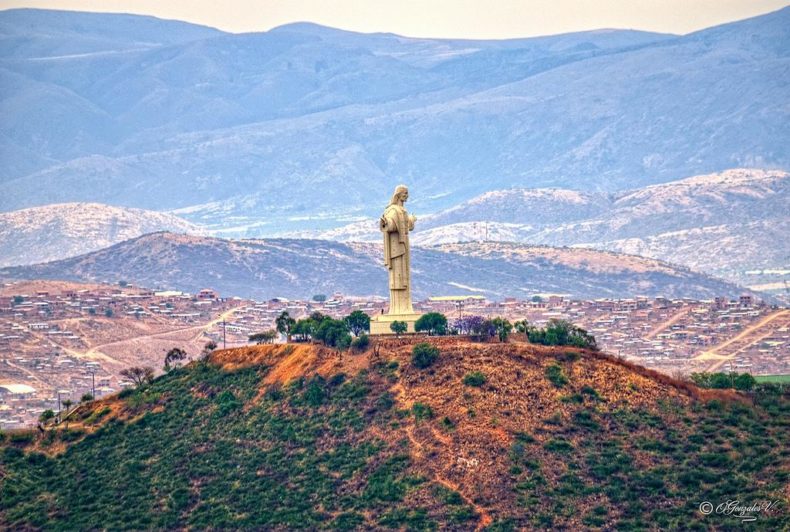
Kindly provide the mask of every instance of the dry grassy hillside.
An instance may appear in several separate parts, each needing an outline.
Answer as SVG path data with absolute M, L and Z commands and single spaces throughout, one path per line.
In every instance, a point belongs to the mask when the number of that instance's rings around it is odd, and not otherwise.
M 229 527 L 429 528 L 506 530 L 526 527 L 627 528 L 727 525 L 726 516 L 703 516 L 697 509 L 702 500 L 788 498 L 787 402 L 779 397 L 754 406 L 754 397 L 704 390 L 598 353 L 520 344 L 483 344 L 448 338 L 430 340 L 441 352 L 435 364 L 421 370 L 412 363 L 413 339 L 381 339 L 363 354 L 353 354 L 305 344 L 248 347 L 215 352 L 208 363 L 177 370 L 141 389 L 80 407 L 72 414 L 69 430 L 61 428 L 16 444 L 9 438 L 3 451 L 12 457 L 3 489 L 11 491 L 2 522 L 12 526 Z M 8 482 L 23 475 L 16 463 L 42 452 L 41 463 L 77 468 L 97 468 L 88 458 L 102 452 L 103 464 L 125 480 L 104 473 L 96 489 L 126 491 L 124 506 L 138 509 L 132 522 L 116 521 L 124 511 L 113 498 L 94 495 L 89 503 L 70 494 L 68 472 L 59 480 L 25 477 L 21 488 Z M 786 513 L 762 514 L 763 524 L 786 525 Z M 130 467 L 145 474 L 139 479 L 122 476 Z

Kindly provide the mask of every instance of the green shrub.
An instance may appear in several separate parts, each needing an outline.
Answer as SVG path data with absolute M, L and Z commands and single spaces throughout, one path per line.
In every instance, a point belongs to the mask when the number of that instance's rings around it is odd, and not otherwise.
M 134 394 L 136 391 L 135 389 L 131 387 L 127 387 L 127 388 L 122 389 L 118 395 L 118 398 L 123 399 L 127 398 Z
M 593 388 L 587 385 L 584 385 L 581 390 L 581 394 L 586 395 L 596 400 L 601 400 L 601 398 L 597 391 Z
M 353 340 L 351 345 L 354 350 L 362 352 L 366 350 L 369 346 L 370 340 L 368 334 L 362 334 Z
M 241 407 L 243 405 L 230 390 L 225 390 L 217 396 L 216 400 L 217 406 L 217 411 L 220 416 L 224 416 Z
M 424 369 L 429 367 L 435 363 L 438 358 L 440 353 L 438 348 L 428 343 L 423 342 L 415 345 L 412 351 L 412 364 L 419 369 Z
M 101 409 L 95 411 L 88 416 L 85 421 L 86 424 L 94 424 L 101 419 L 111 412 L 110 407 L 106 406 Z
M 545 371 L 545 374 L 547 378 L 555 387 L 560 388 L 569 382 L 567 377 L 564 374 L 561 366 L 554 364 L 547 367 Z
M 570 346 L 597 350 L 597 344 L 595 338 L 585 330 L 576 326 L 569 322 L 563 320 L 551 319 L 545 328 L 540 328 L 532 327 L 527 329 L 527 335 L 530 342 L 543 345 L 549 345 Z
M 432 410 L 430 406 L 420 402 L 416 402 L 412 408 L 412 413 L 416 420 L 430 419 L 434 415 Z
M 408 328 L 408 324 L 404 321 L 400 321 L 396 320 L 390 324 L 390 329 L 398 338 L 402 334 L 406 333 Z
M 572 452 L 573 448 L 572 444 L 568 441 L 564 439 L 559 438 L 557 439 L 553 439 L 548 441 L 544 446 L 545 449 L 552 452 L 563 453 L 567 453 Z
M 479 371 L 475 371 L 466 374 L 463 379 L 463 384 L 474 387 L 481 387 L 486 383 L 487 379 L 483 373 Z
M 13 444 L 24 445 L 31 443 L 35 440 L 35 434 L 31 431 L 16 431 L 8 433 L 8 438 L 9 442 Z

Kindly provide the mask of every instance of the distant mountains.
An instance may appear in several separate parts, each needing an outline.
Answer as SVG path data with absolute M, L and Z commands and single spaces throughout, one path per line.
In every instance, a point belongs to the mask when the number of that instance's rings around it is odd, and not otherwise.
M 0 277 L 114 282 L 125 281 L 153 288 L 169 288 L 195 292 L 204 287 L 213 287 L 224 295 L 266 299 L 274 297 L 307 298 L 315 294 L 339 291 L 349 295 L 387 295 L 386 278 L 379 245 L 371 243 L 342 243 L 330 241 L 297 239 L 233 240 L 161 233 L 155 233 L 129 240 L 105 249 L 77 257 L 39 265 L 0 269 Z M 654 260 L 591 250 L 560 249 L 501 243 L 465 243 L 413 249 L 414 296 L 418 298 L 451 294 L 479 294 L 495 299 L 513 296 L 526 298 L 536 293 L 560 293 L 579 298 L 626 297 L 635 295 L 708 298 L 719 295 L 737 296 L 743 289 L 731 284 Z
M 32 208 L 0 214 L 0 266 L 23 265 L 50 261 L 78 255 L 97 250 L 148 233 L 165 230 L 180 233 L 203 234 L 202 229 L 173 215 L 157 212 L 87 203 L 71 203 Z
M 62 202 L 86 201 L 170 211 L 238 236 L 255 236 L 296 229 L 329 229 L 363 216 L 375 215 L 395 184 L 402 181 L 412 186 L 415 209 L 433 213 L 494 189 L 559 187 L 578 191 L 615 192 L 735 167 L 789 168 L 787 90 L 790 78 L 790 8 L 683 36 L 612 30 L 503 41 L 414 39 L 387 34 L 362 35 L 308 24 L 289 25 L 263 33 L 233 35 L 184 23 L 132 16 L 25 10 L 0 11 L 0 81 L 2 85 L 0 137 L 0 207 L 5 210 Z
M 769 269 L 786 270 L 790 264 L 790 248 L 786 244 L 790 229 L 790 173 L 779 171 L 738 169 L 715 174 L 699 176 L 615 194 L 585 193 L 564 189 L 508 189 L 489 192 L 454 207 L 426 217 L 418 222 L 412 241 L 422 244 L 491 240 L 557 246 L 580 246 L 646 256 L 668 261 L 745 284 L 755 281 L 746 271 Z M 378 241 L 380 236 L 372 219 L 320 234 L 325 239 Z

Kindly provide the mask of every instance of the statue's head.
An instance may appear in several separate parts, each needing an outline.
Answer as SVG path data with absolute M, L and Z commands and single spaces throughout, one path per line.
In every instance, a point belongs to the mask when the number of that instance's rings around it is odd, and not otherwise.
M 401 203 L 407 201 L 408 197 L 408 188 L 404 185 L 399 185 L 396 187 L 390 202 L 390 205 Z

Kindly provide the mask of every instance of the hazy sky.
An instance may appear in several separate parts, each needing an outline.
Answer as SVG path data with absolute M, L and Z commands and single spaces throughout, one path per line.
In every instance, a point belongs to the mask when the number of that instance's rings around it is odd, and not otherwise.
M 26 1 L 0 0 L 0 8 L 26 7 L 147 14 L 163 18 L 178 19 L 211 26 L 233 32 L 260 31 L 294 21 L 310 21 L 325 25 L 362 32 L 392 32 L 408 36 L 437 37 L 497 38 L 543 35 L 601 28 L 628 28 L 673 33 L 687 33 L 695 30 L 776 10 L 788 5 L 788 0 L 388 0 L 188 0 L 34 0 Z

